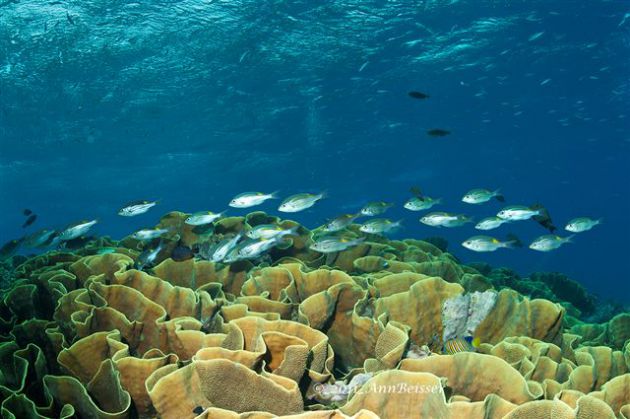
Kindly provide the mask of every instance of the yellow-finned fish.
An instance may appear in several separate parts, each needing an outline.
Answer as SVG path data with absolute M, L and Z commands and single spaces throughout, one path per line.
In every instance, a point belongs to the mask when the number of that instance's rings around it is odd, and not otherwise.
M 451 355 L 461 352 L 474 352 L 479 347 L 480 343 L 480 339 L 477 337 L 468 336 L 463 338 L 454 338 L 449 340 L 444 343 L 443 353 Z

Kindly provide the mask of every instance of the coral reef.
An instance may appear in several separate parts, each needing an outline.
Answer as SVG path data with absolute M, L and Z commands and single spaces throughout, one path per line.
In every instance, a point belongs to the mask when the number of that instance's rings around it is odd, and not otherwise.
M 432 243 L 416 240 L 386 240 L 373 235 L 355 247 L 325 256 L 308 248 L 313 233 L 296 223 L 258 212 L 242 217 L 227 217 L 202 230 L 182 223 L 187 214 L 176 212 L 165 215 L 158 225 L 171 227 L 154 264 L 138 269 L 140 254 L 153 245 L 127 237 L 118 242 L 106 238 L 77 241 L 75 250 L 52 251 L 35 257 L 7 259 L 0 265 L 4 288 L 0 300 L 0 407 L 3 417 L 180 418 L 524 418 L 544 417 L 579 418 L 630 418 L 630 313 L 620 313 L 604 323 L 566 322 L 573 308 L 583 314 L 594 312 L 595 300 L 577 284 L 562 275 L 533 275 L 524 282 L 511 271 L 479 265 L 466 266 Z M 206 261 L 211 245 L 257 225 L 270 223 L 297 229 L 297 235 L 259 259 L 228 264 Z M 473 335 L 482 342 L 475 350 L 444 354 L 443 341 Z M 197 252 L 198 257 L 174 261 L 172 252 L 182 246 Z M 345 232 L 352 237 L 360 234 L 353 225 Z

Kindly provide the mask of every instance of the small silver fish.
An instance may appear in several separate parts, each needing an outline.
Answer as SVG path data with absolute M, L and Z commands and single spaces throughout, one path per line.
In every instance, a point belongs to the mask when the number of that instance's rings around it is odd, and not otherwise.
M 433 206 L 441 203 L 441 198 L 434 199 L 427 196 L 422 197 L 411 197 L 404 205 L 404 208 L 413 211 L 417 211 L 426 210 L 432 208 Z
M 270 239 L 275 237 L 279 238 L 288 235 L 292 235 L 296 234 L 298 227 L 294 227 L 290 229 L 284 229 L 278 225 L 272 224 L 262 224 L 264 225 L 259 225 L 246 232 L 246 236 L 252 239 Z
M 241 239 L 242 235 L 240 233 L 232 238 L 225 239 L 219 242 L 217 246 L 212 253 L 211 258 L 211 262 L 220 262 L 224 261 L 228 255 L 236 246 L 238 242 Z
M 362 224 L 359 230 L 365 233 L 373 234 L 377 234 L 386 233 L 391 231 L 401 226 L 401 221 L 392 222 L 391 220 L 385 219 L 374 219 Z
M 505 197 L 501 194 L 499 190 L 492 191 L 485 189 L 473 189 L 468 192 L 463 196 L 462 201 L 469 204 L 480 204 L 488 201 L 494 198 L 501 202 L 505 202 Z
M 134 216 L 145 213 L 159 202 L 157 201 L 137 200 L 139 201 L 133 201 L 127 204 L 118 211 L 118 215 L 127 217 Z
M 374 216 L 382 214 L 386 212 L 390 208 L 395 204 L 381 201 L 376 202 L 371 202 L 365 205 L 360 211 L 360 215 L 370 216 Z
M 99 221 L 95 220 L 91 220 L 89 221 L 82 221 L 69 225 L 65 229 L 61 231 L 57 237 L 59 241 L 67 241 L 72 240 L 81 236 L 87 233 L 91 228 L 94 225 Z
M 292 213 L 301 211 L 309 208 L 313 206 L 316 202 L 325 197 L 325 193 L 316 194 L 303 193 L 299 194 L 293 195 L 284 200 L 279 207 L 278 210 L 282 212 Z
M 153 229 L 146 229 L 140 230 L 132 234 L 132 237 L 138 240 L 142 240 L 142 241 L 155 239 L 170 231 L 170 229 L 164 228 L 161 229 L 155 228 Z
M 145 267 L 153 265 L 159 254 L 164 248 L 164 245 L 161 241 L 155 249 L 148 249 L 142 252 L 137 258 L 136 263 L 137 269 L 141 270 Z
M 238 195 L 231 200 L 229 204 L 230 207 L 241 208 L 246 208 L 262 204 L 267 200 L 272 199 L 277 199 L 277 192 L 267 194 L 260 192 L 245 192 Z
M 241 260 L 245 260 L 239 254 L 240 249 L 244 246 L 241 244 L 236 246 L 229 250 L 229 251 L 225 256 L 220 262 L 225 263 L 233 263 Z
M 540 209 L 533 209 L 529 207 L 520 205 L 513 205 L 504 208 L 497 213 L 497 216 L 500 218 L 512 221 L 526 220 L 538 215 L 542 215 L 543 211 Z
M 570 220 L 565 227 L 565 230 L 575 233 L 579 233 L 587 231 L 592 229 L 593 227 L 602 223 L 602 219 L 593 220 L 593 219 L 586 217 L 581 217 Z
M 544 235 L 537 238 L 529 245 L 530 249 L 539 251 L 546 252 L 556 249 L 566 243 L 571 243 L 572 235 L 563 238 L 559 236 L 550 234 L 551 235 Z
M 516 239 L 503 242 L 493 237 L 480 235 L 478 236 L 473 236 L 462 242 L 462 246 L 470 250 L 478 252 L 492 252 L 498 249 L 503 248 L 510 248 L 517 247 L 520 242 Z
M 238 252 L 238 256 L 243 259 L 251 259 L 256 258 L 260 256 L 265 252 L 281 242 L 275 238 L 271 239 L 263 239 L 246 243 L 240 248 Z
M 312 250 L 322 253 L 330 253 L 342 251 L 355 246 L 363 242 L 366 239 L 362 237 L 361 238 L 353 239 L 330 237 L 332 238 L 324 238 L 316 241 L 310 244 L 309 247 Z
M 23 245 L 27 247 L 34 248 L 44 247 L 49 241 L 57 232 L 53 230 L 42 229 L 26 237 L 23 242 Z
M 214 213 L 210 211 L 203 211 L 197 212 L 192 214 L 185 219 L 185 224 L 196 226 L 209 224 L 215 221 L 223 216 L 225 212 L 218 213 Z
M 352 224 L 352 223 L 360 214 L 344 214 L 333 219 L 327 223 L 322 226 L 322 230 L 326 232 L 336 232 L 342 230 Z
M 499 227 L 503 224 L 511 222 L 507 219 L 498 218 L 500 217 L 492 216 L 494 217 L 489 217 L 485 218 L 480 221 L 475 225 L 475 229 L 482 230 L 490 230 L 495 229 Z
M 461 226 L 467 223 L 472 221 L 470 218 L 462 214 L 453 214 L 445 212 L 432 212 L 420 218 L 420 222 L 426 225 L 434 227 L 456 227 Z

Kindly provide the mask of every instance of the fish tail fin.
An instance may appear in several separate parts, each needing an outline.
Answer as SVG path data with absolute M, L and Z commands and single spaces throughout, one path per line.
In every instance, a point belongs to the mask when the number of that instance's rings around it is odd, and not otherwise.
M 572 234 L 568 236 L 564 239 L 564 242 L 569 243 L 573 243 L 573 239 L 575 236 L 576 235 Z
M 279 199 L 280 197 L 279 193 L 281 192 L 278 190 L 274 190 L 270 195 L 270 199 Z
M 319 197 L 321 197 L 318 199 L 324 199 L 329 197 L 329 193 L 328 190 L 323 190 L 323 191 L 319 193 Z
M 548 213 L 547 209 L 541 204 L 539 203 L 535 203 L 529 207 L 531 208 L 529 209 L 536 211 L 537 211 L 538 214 L 537 215 L 541 216 L 548 217 Z
M 500 202 L 505 202 L 505 198 L 503 194 L 501 193 L 500 189 L 496 189 L 493 193 L 495 199 L 499 201 Z
M 522 242 L 515 234 L 509 233 L 507 236 L 507 240 L 505 243 L 505 247 L 510 248 L 519 248 L 523 247 L 523 243 Z
M 602 224 L 603 222 L 603 218 L 600 218 L 596 220 L 595 224 L 598 225 Z

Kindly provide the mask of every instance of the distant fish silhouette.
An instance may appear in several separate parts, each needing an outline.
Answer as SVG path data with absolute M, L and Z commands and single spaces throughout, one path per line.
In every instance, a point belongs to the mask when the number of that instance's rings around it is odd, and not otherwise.
M 25 216 L 29 216 L 34 213 L 33 212 L 33 211 L 29 209 L 24 209 L 23 211 L 23 215 Z
M 0 247 L 0 260 L 7 258 L 13 255 L 17 250 L 21 244 L 23 240 L 22 238 L 18 239 L 11 240 L 6 243 Z
M 408 96 L 415 99 L 426 99 L 430 97 L 429 95 L 422 92 L 416 91 L 410 91 L 409 93 L 408 91 Z
M 36 221 L 37 217 L 37 215 L 36 214 L 32 214 L 24 223 L 21 228 L 25 228 L 31 225 Z
M 424 198 L 421 190 L 418 186 L 413 186 L 410 189 L 410 193 L 411 191 L 412 195 L 420 199 L 422 199 Z
M 194 258 L 194 253 L 191 248 L 181 245 L 176 246 L 171 253 L 171 257 L 174 261 L 178 262 L 183 261 Z
M 437 137 L 441 137 L 449 135 L 451 132 L 447 130 L 441 129 L 430 129 L 432 130 L 428 130 L 427 133 L 430 136 Z
M 548 230 L 552 233 L 557 229 L 552 220 L 547 209 L 542 205 L 537 203 L 531 206 L 531 208 L 540 212 L 540 214 L 532 217 L 532 219 Z

